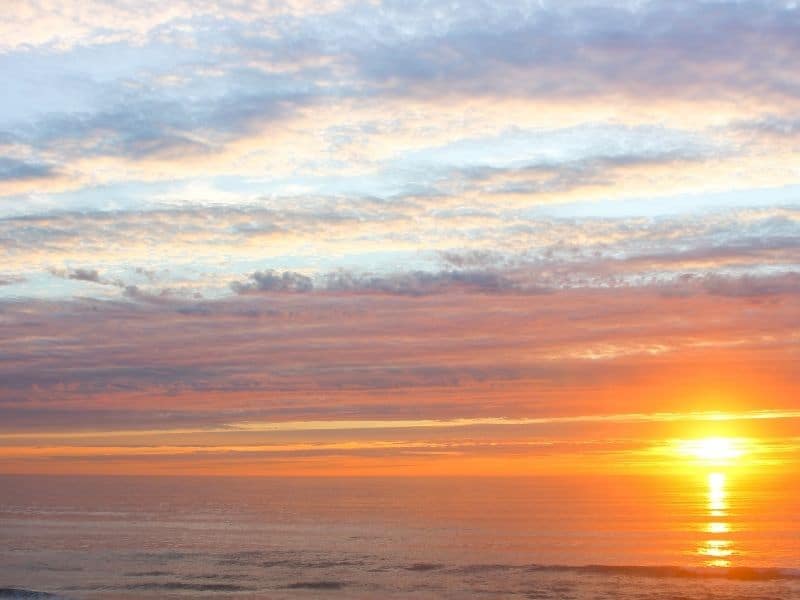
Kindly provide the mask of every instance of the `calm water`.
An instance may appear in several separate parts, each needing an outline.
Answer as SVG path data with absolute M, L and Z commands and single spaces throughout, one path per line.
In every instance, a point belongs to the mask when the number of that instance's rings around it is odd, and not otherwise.
M 723 473 L 704 473 L 684 479 L 631 477 L 424 479 L 131 478 L 2 476 L 0 484 L 0 587 L 47 591 L 69 598 L 183 598 L 228 596 L 238 598 L 382 598 L 463 598 L 477 596 L 488 598 L 800 598 L 800 504 L 796 479 L 755 480 Z

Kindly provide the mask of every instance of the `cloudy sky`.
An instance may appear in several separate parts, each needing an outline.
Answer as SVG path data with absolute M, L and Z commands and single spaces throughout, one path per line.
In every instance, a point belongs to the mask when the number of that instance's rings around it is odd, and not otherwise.
M 8 472 L 467 472 L 550 468 L 583 463 L 588 456 L 626 469 L 655 460 L 678 438 L 710 434 L 761 436 L 759 459 L 765 464 L 798 456 L 800 311 L 800 8 L 795 1 L 466 1 L 18 0 L 0 16 L 0 416 L 0 470 Z

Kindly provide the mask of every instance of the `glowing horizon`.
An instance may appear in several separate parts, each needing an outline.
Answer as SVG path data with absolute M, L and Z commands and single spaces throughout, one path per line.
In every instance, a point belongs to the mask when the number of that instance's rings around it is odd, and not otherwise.
M 592 471 L 642 473 L 682 473 L 688 468 L 710 469 L 756 467 L 777 472 L 791 465 L 800 447 L 800 436 L 770 438 L 703 436 L 687 439 L 662 438 L 643 434 L 637 429 L 645 424 L 669 427 L 674 432 L 701 425 L 719 431 L 719 425 L 769 419 L 793 423 L 800 415 L 790 411 L 760 411 L 736 413 L 666 413 L 527 418 L 487 418 L 430 420 L 243 422 L 215 428 L 44 432 L 0 434 L 0 457 L 12 470 L 43 466 L 42 472 L 138 472 L 214 474 L 220 461 L 236 473 L 265 474 L 315 474 L 432 475 L 469 473 L 475 475 L 574 472 Z M 586 426 L 617 429 L 616 438 L 606 439 L 587 434 Z M 144 471 L 135 465 L 142 460 L 148 461 Z M 52 471 L 52 461 L 57 461 L 58 471 Z

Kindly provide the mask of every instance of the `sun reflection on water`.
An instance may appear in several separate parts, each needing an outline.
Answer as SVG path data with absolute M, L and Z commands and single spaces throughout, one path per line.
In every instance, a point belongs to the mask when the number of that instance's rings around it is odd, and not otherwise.
M 690 439 L 678 439 L 672 441 L 672 452 L 681 459 L 682 465 L 693 473 L 705 476 L 705 484 L 702 489 L 702 522 L 696 531 L 700 531 L 703 536 L 693 551 L 694 555 L 700 557 L 704 565 L 711 567 L 731 567 L 733 559 L 741 554 L 741 550 L 735 545 L 740 533 L 739 526 L 733 527 L 730 503 L 730 485 L 729 476 L 740 473 L 753 463 L 753 456 L 758 450 L 758 443 L 754 438 L 740 437 L 716 436 Z
M 718 517 L 722 517 L 726 516 L 727 505 L 726 500 L 727 493 L 725 488 L 726 482 L 726 476 L 721 473 L 710 473 L 708 477 L 708 507 L 711 516 Z
M 726 487 L 727 479 L 725 473 L 713 472 L 708 475 L 707 502 L 708 514 L 711 519 L 706 525 L 704 530 L 708 533 L 715 534 L 723 534 L 730 533 L 731 528 L 729 522 L 721 520 L 728 516 L 728 504 L 727 497 L 728 493 Z M 706 565 L 716 567 L 728 567 L 732 564 L 729 559 L 734 553 L 732 540 L 715 537 L 705 541 L 704 545 L 697 549 L 698 554 L 707 558 Z

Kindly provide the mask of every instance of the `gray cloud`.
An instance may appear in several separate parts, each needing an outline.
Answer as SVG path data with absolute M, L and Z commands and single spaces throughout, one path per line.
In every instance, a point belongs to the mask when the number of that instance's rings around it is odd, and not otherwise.
M 253 273 L 246 283 L 235 282 L 230 286 L 238 294 L 266 292 L 377 294 L 408 296 L 424 296 L 462 292 L 489 294 L 517 294 L 534 295 L 552 293 L 560 289 L 577 288 L 653 288 L 667 295 L 705 294 L 738 297 L 771 296 L 800 293 L 800 275 L 796 272 L 730 274 L 700 270 L 689 273 L 664 273 L 658 276 L 644 275 L 636 272 L 628 273 L 615 260 L 575 261 L 568 262 L 538 261 L 502 269 L 495 268 L 434 271 L 399 272 L 381 275 L 340 270 L 319 276 L 322 284 L 315 287 L 311 278 L 288 271 L 281 273 L 272 270 Z M 457 255 L 448 259 L 465 262 Z
M 454 183 L 466 189 L 471 188 L 494 194 L 520 194 L 529 195 L 571 191 L 585 186 L 612 185 L 625 176 L 625 169 L 652 166 L 702 162 L 712 157 L 721 155 L 722 151 L 688 146 L 681 148 L 656 151 L 644 150 L 639 153 L 620 153 L 592 156 L 576 160 L 554 161 L 540 161 L 521 166 L 509 167 L 477 166 L 450 169 L 444 178 L 444 185 L 451 188 Z
M 330 291 L 342 291 L 358 293 L 371 292 L 375 293 L 420 296 L 464 290 L 491 293 L 523 292 L 532 293 L 545 293 L 548 289 L 534 286 L 526 287 L 499 272 L 487 270 L 448 270 L 436 272 L 417 271 L 394 273 L 387 275 L 359 274 L 345 271 L 330 273 L 325 276 L 326 289 Z
M 101 284 L 102 285 L 110 285 L 122 288 L 123 284 L 118 280 L 112 280 L 102 277 L 97 269 L 85 267 L 73 268 L 75 269 L 63 268 L 50 268 L 48 270 L 51 275 L 65 279 Z
M 66 269 L 50 268 L 49 273 L 57 277 L 72 280 L 93 283 L 106 286 L 110 286 L 121 289 L 124 298 L 139 302 L 173 305 L 190 299 L 197 300 L 202 297 L 198 294 L 192 295 L 184 290 L 177 292 L 169 288 L 155 289 L 144 289 L 137 285 L 126 282 L 119 278 L 113 278 L 103 277 L 97 269 L 85 268 Z M 152 285 L 155 281 L 155 273 L 144 269 L 136 268 L 131 272 L 142 276 Z
M 7 276 L 0 275 L 0 286 L 15 285 L 13 284 L 22 283 L 26 281 L 25 277 L 21 277 L 12 275 L 5 275 Z
M 443 262 L 459 269 L 468 268 L 482 268 L 495 267 L 506 260 L 506 255 L 498 251 L 482 250 L 476 250 L 456 251 L 451 250 L 447 251 L 441 251 L 439 254 Z
M 800 294 L 800 272 L 794 271 L 779 273 L 767 273 L 759 275 L 748 274 L 736 275 L 713 273 L 684 273 L 654 285 L 660 294 L 666 297 L 683 297 L 703 295 L 745 299 L 754 301 L 796 296 Z
M 800 136 L 800 117 L 795 116 L 777 115 L 768 115 L 758 119 L 741 122 L 735 125 L 737 128 L 745 132 L 758 133 L 783 138 L 791 138 Z
M 123 296 L 128 299 L 140 302 L 159 304 L 175 305 L 178 302 L 185 301 L 186 299 L 169 288 L 165 288 L 157 290 L 145 290 L 136 285 L 125 284 L 121 282 L 115 284 L 123 289 Z M 199 295 L 194 299 L 200 299 Z
M 765 238 L 744 235 L 739 238 L 730 240 L 726 243 L 715 243 L 711 240 L 697 240 L 695 247 L 666 250 L 661 252 L 636 254 L 627 257 L 624 262 L 631 265 L 640 264 L 655 267 L 668 267 L 672 264 L 686 264 L 710 262 L 728 262 L 746 265 L 759 262 L 760 259 L 770 263 L 774 257 L 774 262 L 792 263 L 800 260 L 800 238 L 793 236 Z
M 785 68 L 784 58 L 799 50 L 800 11 L 777 2 L 676 2 L 643 2 L 633 7 L 594 3 L 567 4 L 539 10 L 505 7 L 482 11 L 479 4 L 470 5 L 462 19 L 451 16 L 447 27 L 424 26 L 415 21 L 417 35 L 406 36 L 402 32 L 412 19 L 423 17 L 419 11 L 403 18 L 396 3 L 392 13 L 394 26 L 381 33 L 381 41 L 365 32 L 358 38 L 367 40 L 354 55 L 365 78 L 382 83 L 403 94 L 403 89 L 422 93 L 444 89 L 483 93 L 519 93 L 528 95 L 583 97 L 617 91 L 649 96 L 657 94 L 686 95 L 724 91 L 747 94 L 754 87 L 779 95 L 797 96 L 800 88 Z M 770 48 L 765 52 L 762 40 L 770 39 Z
M 12 158 L 0 157 L 0 181 L 21 181 L 54 177 L 58 174 L 56 169 L 51 165 L 40 163 L 29 162 Z
M 94 269 L 78 268 L 68 274 L 68 278 L 81 281 L 85 281 L 98 283 L 102 281 L 101 280 L 98 271 Z
M 233 282 L 230 287 L 238 294 L 247 294 L 257 292 L 283 292 L 306 293 L 315 292 L 348 293 L 368 293 L 410 296 L 421 296 L 454 292 L 459 290 L 486 293 L 545 293 L 551 290 L 545 287 L 512 279 L 497 270 L 487 270 L 402 271 L 384 274 L 360 273 L 341 269 L 320 275 L 316 287 L 311 277 L 290 271 L 279 272 L 271 270 L 253 272 L 245 282 Z
M 238 294 L 245 294 L 255 292 L 291 292 L 302 293 L 312 291 L 314 287 L 311 278 L 299 273 L 288 271 L 280 273 L 270 269 L 265 271 L 256 271 L 249 276 L 249 281 L 244 283 L 236 282 L 232 283 L 231 288 Z
M 758 278 L 769 272 L 783 272 L 795 269 L 800 257 L 800 223 L 793 208 L 782 212 L 776 209 L 775 214 L 768 211 L 760 218 L 757 211 L 729 211 L 684 217 L 611 219 L 550 219 L 522 221 L 487 234 L 499 247 L 512 245 L 508 241 L 518 238 L 525 240 L 548 239 L 548 243 L 526 245 L 522 243 L 514 250 L 455 249 L 439 252 L 438 256 L 444 265 L 458 269 L 480 268 L 497 270 L 512 278 L 535 279 L 541 285 L 557 288 L 626 285 L 648 285 L 659 280 L 668 281 L 682 273 L 733 275 L 752 274 Z
M 795 295 L 800 294 L 800 272 L 789 272 L 780 274 L 766 275 L 761 277 L 749 274 L 736 277 L 713 274 L 708 275 L 701 280 L 702 286 L 709 294 L 722 296 L 739 297 L 754 297 L 773 296 L 786 294 Z
M 292 107 L 308 103 L 311 98 L 308 92 L 270 91 L 273 86 L 279 89 L 285 87 L 267 78 L 262 80 L 260 86 L 245 92 L 230 92 L 224 96 L 182 101 L 172 100 L 148 94 L 133 94 L 128 92 L 123 100 L 95 113 L 67 113 L 50 115 L 36 123 L 34 127 L 20 128 L 16 133 L 19 138 L 35 148 L 83 155 L 124 156 L 134 160 L 147 158 L 178 159 L 187 155 L 211 153 L 220 150 L 225 143 L 249 131 L 252 124 L 280 118 L 291 112 Z
M 183 235 L 202 236 L 217 243 L 239 243 L 244 239 L 286 234 L 317 235 L 338 226 L 351 226 L 408 221 L 409 204 L 400 200 L 396 202 L 382 202 L 367 198 L 286 197 L 277 199 L 263 199 L 260 204 L 272 204 L 273 208 L 226 207 L 198 205 L 185 208 L 171 208 L 148 210 L 135 210 L 54 212 L 47 214 L 0 218 L 0 248 L 39 250 L 43 248 L 67 250 L 78 244 L 83 247 L 92 247 L 100 254 L 110 246 L 145 243 L 156 246 L 168 240 L 173 243 Z

